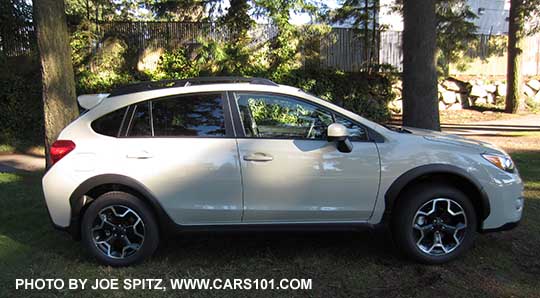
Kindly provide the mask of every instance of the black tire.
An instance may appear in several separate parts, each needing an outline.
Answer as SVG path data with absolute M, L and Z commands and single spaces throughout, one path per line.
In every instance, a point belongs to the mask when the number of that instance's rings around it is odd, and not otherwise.
M 152 255 L 155 251 L 159 243 L 159 229 L 153 213 L 143 201 L 128 193 L 117 191 L 111 191 L 102 195 L 92 202 L 88 208 L 84 213 L 81 226 L 82 238 L 82 243 L 88 250 L 100 263 L 116 267 L 125 266 L 136 264 L 141 262 Z M 110 257 L 98 248 L 98 244 L 95 244 L 92 229 L 97 220 L 99 223 L 99 212 L 110 206 L 119 206 L 120 211 L 124 207 L 131 208 L 139 217 L 144 225 L 137 227 L 145 232 L 138 250 L 129 255 L 119 258 Z
M 471 248 L 476 236 L 477 228 L 477 216 L 474 207 L 469 199 L 465 194 L 454 187 L 442 184 L 433 184 L 423 183 L 408 189 L 398 198 L 398 202 L 392 212 L 392 235 L 398 249 L 408 257 L 416 261 L 426 264 L 439 264 L 448 262 L 455 259 Z M 451 251 L 445 254 L 437 255 L 428 254 L 417 246 L 416 242 L 420 237 L 415 238 L 415 230 L 412 226 L 415 219 L 416 212 L 425 204 L 435 198 L 445 198 L 450 199 L 459 204 L 465 213 L 467 222 L 467 227 L 463 229 L 461 243 Z

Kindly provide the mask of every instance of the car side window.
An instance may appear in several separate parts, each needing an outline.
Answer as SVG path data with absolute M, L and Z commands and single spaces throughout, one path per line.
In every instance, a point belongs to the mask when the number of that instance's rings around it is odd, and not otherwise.
M 100 134 L 115 137 L 117 137 L 121 126 L 125 116 L 127 108 L 123 108 L 118 110 L 117 110 L 107 114 L 93 121 L 91 124 L 92 129 L 96 132 Z
M 226 134 L 222 94 L 220 93 L 212 94 L 194 94 L 186 96 L 180 96 L 155 100 L 152 101 L 152 113 L 154 132 L 154 136 L 184 136 L 191 137 L 195 136 L 216 137 L 225 136 Z
M 331 113 L 318 107 L 290 97 L 280 95 L 268 94 L 244 93 L 237 93 L 236 98 L 244 128 L 246 137 L 269 138 L 289 138 L 312 139 L 326 139 L 326 134 L 327 126 L 333 123 L 333 118 Z
M 335 115 L 335 122 L 343 125 L 348 129 L 349 137 L 352 141 L 364 141 L 368 139 L 368 135 L 366 129 L 362 126 L 350 120 L 339 115 Z
M 128 136 L 133 137 L 141 137 L 152 136 L 152 132 L 151 128 L 149 107 L 151 103 L 147 102 L 142 102 L 134 106 L 134 110 L 132 114 L 129 127 Z

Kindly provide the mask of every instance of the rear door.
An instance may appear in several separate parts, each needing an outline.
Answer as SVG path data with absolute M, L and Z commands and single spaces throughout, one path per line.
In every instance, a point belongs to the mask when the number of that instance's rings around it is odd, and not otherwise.
M 237 131 L 244 192 L 244 209 L 243 222 L 336 222 L 365 221 L 371 216 L 378 190 L 380 169 L 378 152 L 374 142 L 369 141 L 365 127 L 327 109 L 298 98 L 277 94 L 267 93 L 238 92 L 230 95 L 236 115 L 235 126 L 241 128 Z M 326 140 L 326 127 L 333 122 L 339 122 L 348 127 L 354 147 L 351 153 L 343 153 L 337 150 L 335 143 Z
M 159 98 L 139 103 L 130 107 L 120 139 L 123 158 L 123 172 L 143 183 L 154 194 L 170 217 L 178 224 L 219 224 L 240 223 L 242 213 L 242 191 L 240 170 L 236 142 L 233 134 L 228 105 L 224 93 L 200 93 Z

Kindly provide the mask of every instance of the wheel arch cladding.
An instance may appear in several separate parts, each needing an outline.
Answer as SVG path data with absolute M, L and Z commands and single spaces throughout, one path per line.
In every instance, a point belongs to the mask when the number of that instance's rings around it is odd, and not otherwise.
M 464 170 L 458 167 L 446 164 L 431 164 L 412 169 L 404 173 L 395 180 L 388 189 L 385 195 L 385 212 L 383 220 L 387 220 L 391 215 L 392 211 L 395 207 L 401 193 L 408 188 L 423 182 L 431 182 L 447 184 L 454 186 L 459 186 L 459 190 L 463 191 L 471 200 L 477 214 L 480 222 L 486 219 L 490 213 L 490 206 L 487 194 L 479 182 L 470 174 Z
M 123 191 L 134 195 L 148 205 L 153 212 L 161 232 L 167 231 L 170 227 L 174 225 L 171 218 L 170 218 L 154 195 L 141 183 L 134 179 L 126 176 L 114 174 L 105 174 L 92 177 L 80 184 L 70 196 L 71 215 L 70 232 L 75 239 L 80 239 L 80 228 L 81 218 L 84 212 L 94 199 L 107 192 L 112 191 Z M 86 197 L 92 198 L 92 200 L 87 200 Z

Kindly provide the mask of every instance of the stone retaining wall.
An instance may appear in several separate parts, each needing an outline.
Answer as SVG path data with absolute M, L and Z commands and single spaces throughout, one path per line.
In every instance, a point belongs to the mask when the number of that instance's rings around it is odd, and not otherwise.
M 448 78 L 439 83 L 438 88 L 439 110 L 458 110 L 474 106 L 487 106 L 504 105 L 506 93 L 506 82 L 502 81 L 497 81 L 487 82 L 481 79 L 474 79 L 467 81 L 463 81 L 453 78 Z M 528 79 L 522 89 L 524 96 L 534 101 L 535 103 L 540 104 L 540 81 L 533 79 Z M 390 102 L 388 106 L 392 113 L 399 114 L 402 112 L 402 83 L 399 81 L 393 85 L 393 91 L 396 95 L 396 99 Z

